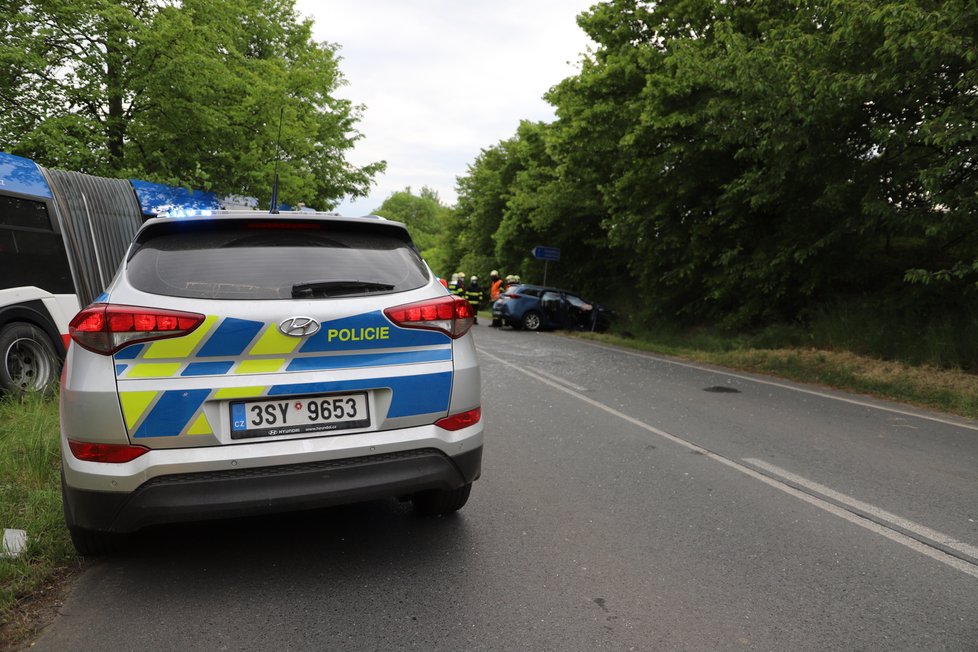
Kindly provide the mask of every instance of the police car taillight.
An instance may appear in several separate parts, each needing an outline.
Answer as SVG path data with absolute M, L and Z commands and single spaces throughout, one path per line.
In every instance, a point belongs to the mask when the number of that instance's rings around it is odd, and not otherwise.
M 435 422 L 435 425 L 450 431 L 456 431 L 475 424 L 479 422 L 481 418 L 481 407 L 446 417 Z
M 454 339 L 462 336 L 472 327 L 475 317 L 475 312 L 470 303 L 459 297 L 453 296 L 448 296 L 389 308 L 384 311 L 385 315 L 396 325 L 403 328 L 434 330 L 442 332 Z
M 68 439 L 68 444 L 73 456 L 80 460 L 107 463 L 126 463 L 148 452 L 149 448 L 144 446 L 121 444 L 113 444 L 82 442 Z
M 135 343 L 182 336 L 194 331 L 204 320 L 204 315 L 168 310 L 123 305 L 93 304 L 77 314 L 69 324 L 69 333 L 72 340 L 87 350 L 104 355 L 111 355 L 125 346 Z

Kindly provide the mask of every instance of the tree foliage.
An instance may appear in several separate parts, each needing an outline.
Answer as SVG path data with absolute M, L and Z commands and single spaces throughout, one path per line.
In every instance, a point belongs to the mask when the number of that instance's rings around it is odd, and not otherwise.
M 424 186 L 416 196 L 409 187 L 404 190 L 392 193 L 374 213 L 385 218 L 401 222 L 407 226 L 414 242 L 420 252 L 437 274 L 443 277 L 449 276 L 442 270 L 450 265 L 446 254 L 442 249 L 446 233 L 450 232 L 451 209 L 441 202 L 436 191 Z
M 583 276 L 624 281 L 648 317 L 744 328 L 773 322 L 805 320 L 826 306 L 857 302 L 909 320 L 978 313 L 978 13 L 970 0 L 815 0 L 734 2 L 718 0 L 612 0 L 594 5 L 577 20 L 598 46 L 584 57 L 577 74 L 560 82 L 546 94 L 558 117 L 551 125 L 521 125 L 515 136 L 484 152 L 459 181 L 460 242 L 485 250 L 492 239 L 496 258 L 515 263 L 518 245 L 547 244 L 570 249 Z M 568 269 L 567 281 L 587 282 Z
M 0 47 L 0 149 L 33 158 L 42 164 L 108 176 L 127 176 L 236 194 L 253 194 L 268 200 L 275 161 L 280 158 L 281 200 L 329 208 L 345 195 L 364 196 L 383 162 L 357 168 L 343 158 L 360 137 L 355 128 L 363 108 L 335 95 L 344 82 L 334 45 L 313 41 L 310 21 L 299 19 L 290 0 L 0 0 L 0 32 L 4 37 Z M 281 123 L 281 150 L 277 144 Z
M 561 249 L 561 262 L 548 265 L 547 283 L 570 286 L 582 292 L 593 293 L 607 290 L 609 275 L 623 273 L 625 269 L 602 229 L 605 214 L 595 187 L 581 179 L 588 172 L 570 162 L 559 165 L 554 148 L 562 135 L 555 124 L 522 122 L 514 137 L 482 151 L 458 185 L 459 198 L 455 211 L 457 255 L 461 268 L 485 271 L 494 268 L 504 274 L 519 274 L 525 281 L 543 282 L 544 263 L 533 259 L 531 253 L 535 246 L 553 246 Z

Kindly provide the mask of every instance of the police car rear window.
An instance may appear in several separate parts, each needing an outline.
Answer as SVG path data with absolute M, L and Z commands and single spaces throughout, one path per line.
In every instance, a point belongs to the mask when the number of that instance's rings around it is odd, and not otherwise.
M 267 300 L 301 298 L 330 298 L 406 291 L 424 286 L 429 279 L 426 267 L 412 245 L 392 234 L 344 225 L 305 223 L 234 222 L 221 224 L 197 224 L 144 232 L 128 263 L 127 278 L 136 289 L 159 295 L 201 299 Z

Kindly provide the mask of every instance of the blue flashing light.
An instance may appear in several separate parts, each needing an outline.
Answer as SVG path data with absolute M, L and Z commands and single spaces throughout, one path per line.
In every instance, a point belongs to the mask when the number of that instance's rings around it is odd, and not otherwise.
M 130 182 L 137 196 L 142 211 L 145 216 L 191 217 L 200 215 L 204 215 L 203 211 L 212 211 L 218 209 L 222 206 L 215 193 L 131 179 Z
M 173 208 L 157 214 L 157 217 L 174 218 L 207 217 L 213 216 L 213 211 L 210 209 L 195 209 Z

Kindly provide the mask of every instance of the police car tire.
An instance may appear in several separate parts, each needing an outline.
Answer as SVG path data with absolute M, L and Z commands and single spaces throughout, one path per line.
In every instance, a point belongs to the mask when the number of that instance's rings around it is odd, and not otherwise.
M 540 330 L 543 324 L 542 316 L 539 312 L 533 311 L 527 311 L 522 317 L 521 324 L 524 329 L 531 331 L 536 331 Z
M 32 385 L 46 395 L 52 392 L 60 373 L 60 360 L 46 333 L 35 325 L 24 322 L 12 322 L 0 328 L 0 394 L 20 394 L 24 392 L 18 380 L 13 377 L 10 365 L 13 346 L 19 342 L 28 341 L 29 355 L 35 356 L 33 371 L 39 375 Z
M 125 534 L 90 530 L 69 525 L 69 531 L 73 545 L 79 554 L 85 556 L 103 556 L 118 553 L 124 550 L 127 546 L 128 538 Z
M 435 516 L 446 515 L 457 511 L 465 505 L 471 492 L 471 482 L 455 490 L 430 490 L 415 494 L 412 498 L 415 510 L 424 516 Z

